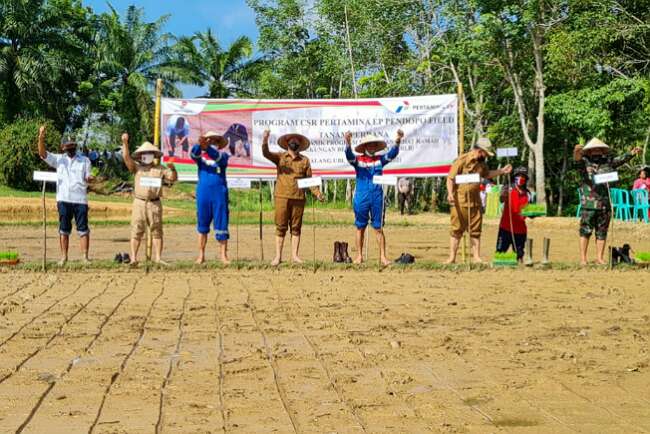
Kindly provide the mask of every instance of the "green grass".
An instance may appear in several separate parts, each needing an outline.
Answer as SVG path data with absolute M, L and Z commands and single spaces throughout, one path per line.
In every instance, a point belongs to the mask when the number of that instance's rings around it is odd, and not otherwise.
M 494 255 L 494 260 L 503 261 L 515 261 L 517 260 L 517 256 L 515 252 L 504 252 L 506 253 L 495 252 Z
M 269 262 L 262 262 L 258 260 L 242 260 L 234 262 L 229 266 L 225 266 L 218 262 L 212 261 L 202 265 L 197 265 L 192 261 L 175 261 L 165 268 L 152 264 L 147 268 L 152 272 L 171 271 L 195 271 L 228 270 L 234 271 L 241 270 L 259 271 L 264 270 L 275 272 L 286 270 L 294 270 L 312 272 L 344 271 L 342 270 L 394 273 L 417 271 L 481 272 L 489 272 L 493 271 L 490 264 L 472 264 L 471 269 L 465 264 L 461 263 L 450 265 L 429 261 L 419 261 L 414 264 L 394 264 L 386 268 L 380 266 L 375 260 L 362 265 L 348 264 L 339 264 L 321 261 L 307 261 L 303 264 L 296 264 L 284 263 L 279 267 L 271 266 Z M 146 272 L 147 266 L 143 260 L 138 268 L 134 268 L 108 260 L 97 260 L 88 265 L 75 261 L 68 262 L 64 267 L 60 267 L 53 261 L 47 263 L 48 270 L 59 272 L 75 272 L 108 270 L 126 272 Z M 607 266 L 593 265 L 583 267 L 576 263 L 557 262 L 549 264 L 534 264 L 530 269 L 539 270 L 573 271 L 582 270 L 607 270 Z M 42 263 L 39 261 L 18 264 L 14 269 L 26 271 L 42 271 Z M 616 268 L 616 272 L 629 272 L 643 269 L 632 266 L 621 266 Z

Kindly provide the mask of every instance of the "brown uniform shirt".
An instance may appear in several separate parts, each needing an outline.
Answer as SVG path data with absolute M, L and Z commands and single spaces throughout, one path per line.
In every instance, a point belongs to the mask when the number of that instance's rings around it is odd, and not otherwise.
M 482 178 L 486 178 L 489 174 L 489 170 L 485 162 L 478 161 L 474 156 L 474 153 L 470 151 L 458 157 L 452 166 L 448 176 L 455 182 L 456 175 L 474 174 L 478 173 Z M 456 185 L 454 196 L 456 202 L 462 207 L 481 207 L 480 186 L 478 182 L 473 184 L 464 184 Z
M 297 180 L 303 178 L 308 178 L 312 177 L 312 172 L 309 158 L 299 154 L 295 158 L 291 156 L 289 152 L 285 152 L 275 153 L 270 151 L 268 144 L 263 144 L 263 156 L 277 165 L 277 178 L 275 188 L 275 196 L 280 198 L 304 200 L 306 195 L 303 190 L 298 188 Z M 315 196 L 320 195 L 320 190 L 317 186 L 310 189 Z
M 143 200 L 156 200 L 162 198 L 162 187 L 158 188 L 152 187 L 145 187 L 141 186 L 140 181 L 142 177 L 160 178 L 164 181 L 171 182 L 173 178 L 173 173 L 171 169 L 160 166 L 143 165 L 136 162 L 136 169 L 134 173 L 134 194 L 135 198 Z

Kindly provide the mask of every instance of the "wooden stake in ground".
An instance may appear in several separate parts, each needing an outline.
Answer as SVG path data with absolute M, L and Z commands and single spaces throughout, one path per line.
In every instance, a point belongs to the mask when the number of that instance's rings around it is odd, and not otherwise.
M 46 186 L 46 182 L 43 180 L 42 187 L 42 198 L 43 232 L 43 248 L 42 267 L 42 271 L 46 273 L 47 265 L 47 234 L 46 223 L 47 215 L 45 197 Z
M 550 256 L 550 239 L 548 238 L 544 238 L 543 241 L 543 258 L 542 263 L 545 264 L 549 264 L 550 262 L 549 258 Z
M 259 181 L 259 229 L 260 251 L 260 255 L 262 263 L 264 260 L 264 256 L 263 233 L 263 200 L 262 185 L 263 181 L 261 178 Z
M 462 155 L 464 151 L 464 91 L 462 83 L 459 81 L 457 84 L 458 112 L 458 156 Z M 467 259 L 467 249 L 468 237 L 467 233 L 464 233 L 463 236 L 461 252 L 462 250 L 462 259 L 465 263 Z M 469 221 L 468 223 L 468 230 L 469 228 Z

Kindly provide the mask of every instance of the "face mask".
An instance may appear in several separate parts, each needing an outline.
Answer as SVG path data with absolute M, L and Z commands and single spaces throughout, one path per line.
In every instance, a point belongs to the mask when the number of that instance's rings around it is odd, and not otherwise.
M 141 162 L 145 165 L 149 165 L 153 163 L 154 159 L 154 155 L 152 154 L 143 154 L 141 157 Z
M 293 151 L 295 152 L 299 150 L 300 144 L 296 142 L 291 142 L 288 144 L 288 148 Z
M 515 184 L 518 186 L 522 187 L 526 185 L 526 178 L 522 176 L 519 176 L 515 177 Z
M 65 150 L 65 153 L 71 158 L 75 156 L 76 154 L 76 149 L 74 148 L 69 148 Z
M 602 164 L 607 162 L 607 156 L 605 155 L 595 155 L 591 157 L 591 159 L 592 161 L 598 164 Z
M 481 156 L 477 158 L 477 161 L 481 162 L 485 162 L 486 161 L 486 157 L 485 156 Z

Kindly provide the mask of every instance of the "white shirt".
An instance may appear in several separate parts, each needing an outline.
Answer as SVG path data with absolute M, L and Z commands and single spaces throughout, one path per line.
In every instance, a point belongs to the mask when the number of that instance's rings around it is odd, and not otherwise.
M 53 154 L 48 152 L 44 161 L 57 171 L 57 191 L 56 198 L 57 202 L 64 202 L 80 204 L 87 204 L 87 180 L 90 176 L 91 166 L 90 160 L 87 157 L 76 154 L 73 158 L 68 157 L 67 154 Z

